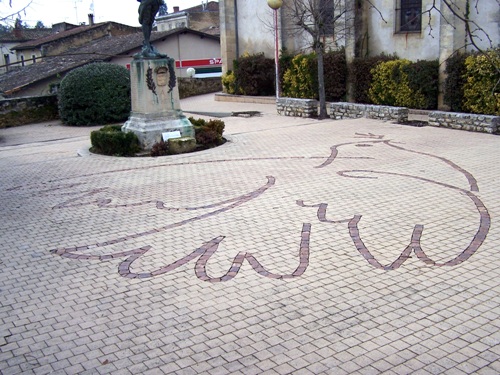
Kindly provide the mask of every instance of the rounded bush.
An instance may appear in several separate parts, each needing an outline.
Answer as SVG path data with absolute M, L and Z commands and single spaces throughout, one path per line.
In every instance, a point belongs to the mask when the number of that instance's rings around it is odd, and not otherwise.
M 423 108 L 425 105 L 425 97 L 419 92 L 414 92 L 410 86 L 410 81 L 407 72 L 409 67 L 412 63 L 408 60 L 404 59 L 380 62 L 376 67 L 372 69 L 373 80 L 369 91 L 370 99 L 376 104 L 380 105 L 399 106 L 413 108 Z
M 64 124 L 76 126 L 101 125 L 125 121 L 128 117 L 131 109 L 130 92 L 130 76 L 127 69 L 119 65 L 108 63 L 93 63 L 73 70 L 67 74 L 61 82 L 59 93 L 59 115 Z
M 224 132 L 225 124 L 222 120 L 216 119 L 211 119 L 207 121 L 203 119 L 195 119 L 190 116 L 189 120 L 192 124 L 194 128 L 195 132 L 196 143 L 201 146 L 207 147 L 208 148 L 218 146 L 224 143 L 223 132 Z
M 121 125 L 109 125 L 97 130 L 91 132 L 91 137 L 92 151 L 101 154 L 115 156 L 133 156 L 140 151 L 140 145 L 137 136 L 132 132 L 121 132 Z

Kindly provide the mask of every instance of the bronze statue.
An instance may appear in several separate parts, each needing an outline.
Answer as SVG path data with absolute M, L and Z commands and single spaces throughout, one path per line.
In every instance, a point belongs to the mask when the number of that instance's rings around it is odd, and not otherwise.
M 151 44 L 150 39 L 154 21 L 157 14 L 161 6 L 165 4 L 163 0 L 136 0 L 140 2 L 139 9 L 139 22 L 142 26 L 143 35 L 144 35 L 143 47 L 141 53 L 135 55 L 135 57 L 142 58 L 155 58 L 166 57 L 166 55 L 162 54 L 155 49 Z

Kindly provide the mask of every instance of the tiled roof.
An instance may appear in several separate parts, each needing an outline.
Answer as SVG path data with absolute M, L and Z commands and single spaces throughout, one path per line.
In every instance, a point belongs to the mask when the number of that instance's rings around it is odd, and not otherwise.
M 115 25 L 137 30 L 138 32 L 140 29 L 139 27 L 135 27 L 124 25 L 119 24 L 112 22 L 104 22 L 102 23 L 98 23 L 91 26 L 89 25 L 84 25 L 64 31 L 58 33 L 52 34 L 48 36 L 16 45 L 13 49 L 21 50 L 22 49 L 29 49 L 36 48 L 49 43 L 69 37 L 91 30 L 96 29 L 110 25 Z
M 14 69 L 4 74 L 0 75 L 0 92 L 9 93 L 9 92 L 37 82 L 46 79 L 52 78 L 58 74 L 62 74 L 77 67 L 82 66 L 95 61 L 108 61 L 114 57 L 119 56 L 125 56 L 135 49 L 141 47 L 143 40 L 143 34 L 139 32 L 137 33 L 120 36 L 107 36 L 88 43 L 84 46 L 68 50 L 62 55 L 45 57 L 39 62 L 20 68 Z M 163 32 L 153 32 L 151 36 L 151 41 L 153 42 L 178 33 L 192 33 L 209 38 L 220 40 L 218 37 L 189 29 L 175 29 Z
M 193 13 L 196 12 L 211 11 L 218 12 L 219 10 L 219 2 L 217 1 L 209 1 L 205 9 L 204 10 L 203 5 L 200 5 L 189 8 L 183 10 L 183 12 Z
M 19 29 L 4 33 L 0 33 L 0 42 L 9 43 L 20 43 L 31 40 L 46 37 L 52 33 L 52 29 L 48 28 L 42 28 L 38 29 Z

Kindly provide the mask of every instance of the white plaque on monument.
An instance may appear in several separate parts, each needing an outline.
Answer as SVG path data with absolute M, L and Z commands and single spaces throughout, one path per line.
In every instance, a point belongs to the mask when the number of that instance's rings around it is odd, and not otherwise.
M 162 134 L 162 138 L 164 142 L 168 141 L 168 139 L 175 138 L 180 138 L 181 136 L 181 135 L 180 131 L 173 131 L 169 132 L 163 132 Z

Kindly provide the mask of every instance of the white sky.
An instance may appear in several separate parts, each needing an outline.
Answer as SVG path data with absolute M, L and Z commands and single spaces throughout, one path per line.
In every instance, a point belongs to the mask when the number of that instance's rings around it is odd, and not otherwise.
M 88 23 L 88 15 L 91 11 L 91 4 L 94 3 L 94 8 L 95 22 L 113 21 L 133 26 L 139 26 L 138 17 L 138 10 L 139 2 L 136 0 L 12 0 L 12 9 L 9 5 L 9 0 L 0 0 L 0 19 L 12 14 L 22 9 L 31 2 L 31 4 L 25 11 L 20 13 L 20 18 L 30 26 L 34 26 L 38 21 L 42 21 L 46 27 L 50 27 L 53 23 L 64 22 L 76 24 L 83 22 Z M 180 10 L 201 4 L 202 0 L 165 0 L 168 8 L 168 12 L 172 14 L 174 6 L 179 6 Z M 13 20 L 18 16 L 15 14 Z M 13 25 L 13 21 L 9 23 Z

